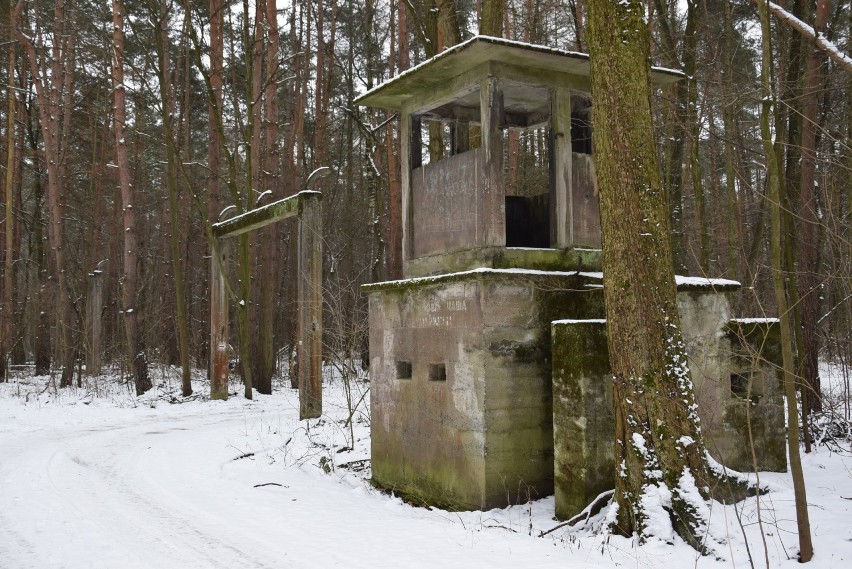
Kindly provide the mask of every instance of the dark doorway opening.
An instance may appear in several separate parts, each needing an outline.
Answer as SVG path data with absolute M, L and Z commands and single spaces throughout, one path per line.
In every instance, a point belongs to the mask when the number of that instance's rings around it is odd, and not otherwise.
M 550 201 L 548 193 L 535 196 L 506 196 L 505 210 L 506 214 L 506 247 L 550 248 Z

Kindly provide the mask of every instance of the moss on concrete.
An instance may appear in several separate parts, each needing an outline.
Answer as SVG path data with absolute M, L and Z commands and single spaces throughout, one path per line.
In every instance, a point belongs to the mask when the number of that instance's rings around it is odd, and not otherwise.
M 599 494 L 614 487 L 614 425 L 611 380 L 606 338 L 605 324 L 601 321 L 590 322 L 553 323 L 553 401 L 555 496 L 557 518 L 566 519 L 578 513 Z
M 597 249 L 572 248 L 556 249 L 512 248 L 493 246 L 447 252 L 424 256 L 409 260 L 406 265 L 405 274 L 411 277 L 421 277 L 460 272 L 482 267 L 496 269 L 528 269 L 550 271 L 601 271 L 601 251 Z

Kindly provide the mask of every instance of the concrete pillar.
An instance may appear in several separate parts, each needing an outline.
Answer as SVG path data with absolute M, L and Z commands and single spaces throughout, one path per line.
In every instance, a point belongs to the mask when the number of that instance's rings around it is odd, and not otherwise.
M 103 276 L 101 270 L 96 270 L 88 274 L 87 315 L 86 319 L 87 327 L 87 375 L 96 376 L 100 375 L 102 367 L 102 326 L 103 300 Z
M 320 195 L 316 194 L 303 200 L 301 207 L 298 241 L 298 284 L 297 288 L 298 322 L 297 350 L 299 383 L 300 419 L 316 418 L 322 415 L 322 219 Z
M 615 458 L 614 439 L 614 412 L 612 393 L 612 376 L 609 363 L 605 320 L 563 320 L 552 322 L 552 387 L 553 393 L 555 514 L 558 519 L 568 519 L 580 512 L 601 493 L 614 488 L 614 462 Z
M 211 399 L 228 399 L 228 329 L 229 325 L 227 296 L 223 271 L 228 255 L 227 241 L 219 239 L 211 249 L 210 282 L 210 323 L 211 327 L 210 340 L 210 367 L 209 371 L 211 386 Z

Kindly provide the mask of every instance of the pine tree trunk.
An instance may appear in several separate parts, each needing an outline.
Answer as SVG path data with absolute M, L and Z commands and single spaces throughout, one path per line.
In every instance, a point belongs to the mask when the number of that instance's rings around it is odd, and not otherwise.
M 222 192 L 220 180 L 221 170 L 221 150 L 217 124 L 217 118 L 221 112 L 223 100 L 223 24 L 224 0 L 210 0 L 209 5 L 210 19 L 209 23 L 210 45 L 209 57 L 210 61 L 209 73 L 210 91 L 208 105 L 208 132 L 207 171 L 208 217 L 210 223 L 215 223 L 218 219 L 222 206 Z M 213 370 L 211 367 L 208 371 L 208 379 L 213 381 Z M 214 345 L 209 345 L 210 360 L 215 349 Z M 208 282 L 208 289 L 212 290 L 216 283 Z M 227 386 L 225 386 L 224 396 L 227 397 Z M 207 313 L 212 313 L 212 309 L 208 309 Z
M 260 185 L 261 191 L 271 191 L 274 200 L 285 196 L 283 188 L 277 187 L 281 184 L 280 151 L 278 122 L 279 118 L 277 85 L 282 74 L 279 61 L 280 38 L 278 30 L 276 5 L 274 1 L 266 0 L 264 19 L 267 39 L 266 48 L 266 70 L 263 117 L 263 128 L 265 135 L 265 144 L 262 160 L 264 164 Z M 260 393 L 269 394 L 272 390 L 272 380 L 275 370 L 275 348 L 273 331 L 275 310 L 275 293 L 277 286 L 277 264 L 278 250 L 275 240 L 278 228 L 271 227 L 262 229 L 259 240 L 262 244 L 260 256 L 262 261 L 260 284 L 259 316 L 258 321 L 259 331 L 258 340 L 260 351 L 259 363 L 255 379 L 257 389 Z
M 123 60 L 124 54 L 124 9 L 120 0 L 112 0 L 113 28 L 113 61 L 112 70 L 113 92 L 114 129 L 116 149 L 116 158 L 123 211 L 123 247 L 122 304 L 123 308 L 128 362 L 131 366 L 137 395 L 143 394 L 153 386 L 148 374 L 146 357 L 140 341 L 139 325 L 139 315 L 141 307 L 137 297 L 140 261 L 133 189 L 131 184 L 130 167 L 125 136 L 125 119 L 126 111 Z
M 7 46 L 8 54 L 7 79 L 8 83 L 7 92 L 8 102 L 6 128 L 6 169 L 4 182 L 5 192 L 5 244 L 2 309 L 2 327 L 0 331 L 0 382 L 6 382 L 8 373 L 7 362 L 11 343 L 13 312 L 15 237 L 15 220 L 13 216 L 13 210 L 15 203 L 14 183 L 15 177 L 16 141 L 17 141 L 15 115 L 16 111 L 15 76 L 15 66 L 16 60 L 15 45 L 11 43 Z M 14 0 L 9 0 L 10 19 L 14 6 Z M 9 38 L 11 40 L 12 33 L 10 21 Z
M 796 308 L 800 315 L 802 338 L 800 358 L 803 382 L 803 403 L 809 411 L 821 409 L 821 389 L 818 365 L 820 345 L 820 332 L 817 324 L 820 290 L 817 277 L 820 263 L 819 220 L 816 213 L 819 209 L 816 187 L 816 148 L 818 112 L 822 75 L 820 68 L 824 58 L 822 52 L 811 42 L 807 42 L 803 87 L 802 126 L 799 209 L 797 238 L 799 264 L 798 271 L 800 301 Z M 829 11 L 827 0 L 818 0 L 814 28 L 819 34 L 824 30 Z
M 67 0 L 59 0 L 54 4 L 51 47 L 42 44 L 44 40 L 40 35 L 38 47 L 33 42 L 31 32 L 25 33 L 16 27 L 15 36 L 23 46 L 36 91 L 38 103 L 39 123 L 43 138 L 43 147 L 47 177 L 48 243 L 53 255 L 52 261 L 56 290 L 51 292 L 55 301 L 55 311 L 57 326 L 57 350 L 62 367 L 60 387 L 71 386 L 74 367 L 74 346 L 72 340 L 72 304 L 66 262 L 64 231 L 65 188 L 63 170 L 65 146 L 65 136 L 69 131 L 71 106 L 65 100 L 71 96 L 70 85 L 73 79 L 74 63 L 75 37 L 73 33 L 66 33 L 66 18 Z M 20 13 L 24 5 L 22 1 L 15 6 L 15 22 L 21 24 Z M 44 318 L 48 317 L 43 305 Z M 41 333 L 42 342 L 47 334 Z
M 174 287 L 175 287 L 176 310 L 175 321 L 177 330 L 181 370 L 182 395 L 186 397 L 192 394 L 189 346 L 188 313 L 186 305 L 186 287 L 180 245 L 181 241 L 180 237 L 181 229 L 178 219 L 179 209 L 177 173 L 180 161 L 180 157 L 175 137 L 173 115 L 175 107 L 174 92 L 171 86 L 170 71 L 170 57 L 168 35 L 168 2 L 161 0 L 159 6 L 159 23 L 155 21 L 156 29 L 156 43 L 160 72 L 159 90 L 162 102 L 161 109 L 161 119 L 163 123 L 163 134 L 166 155 L 165 178 L 169 201 L 170 241 Z
M 501 37 L 502 33 L 505 7 L 505 0 L 482 0 L 481 6 L 479 30 L 480 35 L 486 35 L 496 37 Z

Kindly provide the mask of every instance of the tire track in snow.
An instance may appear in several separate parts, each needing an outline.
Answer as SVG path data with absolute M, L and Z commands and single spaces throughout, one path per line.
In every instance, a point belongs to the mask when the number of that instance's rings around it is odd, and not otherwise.
M 200 421 L 197 413 L 169 420 L 160 416 L 141 419 L 134 415 L 125 423 L 55 431 L 41 429 L 29 434 L 20 432 L 16 441 L 0 440 L 0 456 L 4 456 L 4 465 L 0 470 L 0 507 L 3 535 L 0 539 L 0 567 L 75 568 L 79 567 L 166 568 L 267 567 L 280 566 L 281 557 L 269 556 L 278 547 L 243 532 L 218 515 L 209 516 L 195 507 L 189 508 L 162 490 L 163 483 L 135 471 L 150 466 L 144 458 L 145 451 L 162 441 L 179 437 L 180 431 Z M 246 411 L 236 410 L 211 416 L 209 411 L 203 412 L 205 427 L 215 431 L 228 426 L 238 426 Z M 226 457 L 229 451 L 221 438 L 218 445 Z M 97 551 L 97 559 L 88 555 Z

